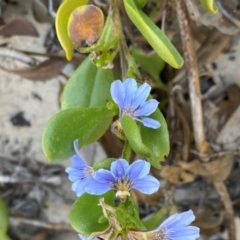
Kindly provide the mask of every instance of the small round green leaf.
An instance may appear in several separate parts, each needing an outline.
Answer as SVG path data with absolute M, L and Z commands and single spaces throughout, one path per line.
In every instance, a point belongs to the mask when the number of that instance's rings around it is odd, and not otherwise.
M 6 233 L 5 232 L 7 231 L 9 224 L 9 218 L 8 209 L 2 198 L 0 198 L 0 232 Z M 0 239 L 2 239 L 1 237 Z
M 94 170 L 97 171 L 99 169 L 105 169 L 110 170 L 110 169 L 112 162 L 113 162 L 117 159 L 113 158 L 109 158 L 99 161 L 95 162 L 93 165 Z
M 82 63 L 73 74 L 66 85 L 64 89 L 61 101 L 61 110 L 74 107 L 93 107 L 106 106 L 107 102 L 111 100 L 110 92 L 110 88 L 111 84 L 115 78 L 112 70 L 108 69 L 104 69 L 98 68 L 93 64 L 88 56 Z
M 72 108 L 64 110 L 60 112 L 51 118 L 47 124 L 44 130 L 42 138 L 42 145 L 43 151 L 49 162 L 57 162 L 66 160 L 73 155 L 74 155 L 73 142 L 77 138 L 81 147 L 87 145 L 96 141 L 103 135 L 111 123 L 113 116 L 113 112 L 106 107 L 100 107 L 98 108 Z
M 108 227 L 109 223 L 108 221 L 103 222 L 99 223 L 99 219 L 103 216 L 103 214 L 101 206 L 99 206 L 99 200 L 100 198 L 104 198 L 104 202 L 112 207 L 114 203 L 114 193 L 112 190 L 101 196 L 91 195 L 85 193 L 75 201 L 75 202 L 71 208 L 69 218 L 70 216 L 70 222 L 73 228 L 78 232 L 87 235 L 89 235 L 94 232 L 97 232 L 105 230 Z

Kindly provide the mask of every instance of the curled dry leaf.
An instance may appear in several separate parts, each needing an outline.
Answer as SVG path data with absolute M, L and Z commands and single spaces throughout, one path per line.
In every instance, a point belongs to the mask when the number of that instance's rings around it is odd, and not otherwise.
M 204 162 L 204 163 L 197 160 L 188 163 L 184 162 L 179 163 L 182 168 L 193 173 L 209 178 L 211 181 L 216 182 L 221 182 L 227 179 L 232 168 L 233 162 L 233 155 L 231 154 L 225 154 L 227 155 L 220 156 L 208 162 Z
M 0 27 L 0 35 L 9 36 L 19 35 L 26 36 L 31 36 L 38 37 L 39 35 L 36 29 L 32 23 L 25 19 L 16 19 Z
M 196 219 L 195 220 L 193 223 L 193 225 L 198 227 L 201 228 L 201 232 L 205 235 L 210 236 L 219 231 L 219 229 L 224 220 L 224 211 L 221 211 L 213 209 L 207 206 L 205 206 L 203 207 L 198 209 L 194 212 L 195 214 Z
M 81 6 L 75 9 L 71 15 L 69 19 L 68 26 L 68 30 L 70 39 L 72 40 L 75 48 L 78 49 L 80 48 L 82 42 L 86 40 L 86 43 L 90 45 L 97 41 L 102 31 L 104 23 L 104 16 L 102 12 L 98 7 L 91 5 L 84 5 L 86 6 Z
M 0 69 L 1 69 L 10 73 L 16 74 L 24 78 L 26 78 L 35 81 L 45 81 L 50 79 L 56 76 L 61 72 L 63 67 L 65 66 L 66 62 L 65 60 L 55 58 L 51 58 L 43 62 L 36 66 L 28 68 L 22 69 L 18 69 L 16 70 L 12 69 L 8 69 L 4 67 L 0 67 Z
M 194 177 L 192 173 L 186 172 L 182 167 L 178 166 L 164 166 L 161 171 L 160 175 L 165 179 L 175 184 L 181 184 L 185 183 L 192 182 L 194 181 Z

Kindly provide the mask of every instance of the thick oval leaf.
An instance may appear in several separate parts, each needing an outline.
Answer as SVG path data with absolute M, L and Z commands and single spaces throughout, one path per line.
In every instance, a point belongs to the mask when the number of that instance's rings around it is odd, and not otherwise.
M 73 55 L 74 47 L 72 41 L 69 37 L 68 33 L 68 29 L 67 27 L 69 18 L 74 9 L 75 9 L 80 6 L 85 5 L 87 4 L 88 0 L 65 0 L 60 6 L 57 12 L 55 23 L 56 28 L 56 32 L 60 43 L 64 50 L 65 51 L 67 60 L 71 60 Z
M 8 234 L 0 230 L 0 239 L 3 240 L 11 240 L 9 236 L 7 235 Z
M 142 156 L 148 159 L 151 158 L 151 153 L 147 146 L 143 143 L 142 136 L 141 136 L 139 127 L 138 127 L 136 122 L 129 116 L 126 115 L 121 117 L 120 121 L 125 135 L 130 144 L 132 149 L 137 153 Z
M 201 4 L 208 12 L 212 14 L 216 14 L 218 12 L 218 8 L 215 2 L 215 0 L 200 0 Z
M 167 88 L 166 84 L 163 83 L 160 77 L 160 74 L 163 69 L 165 66 L 165 62 L 156 54 L 153 55 L 145 54 L 139 49 L 135 46 L 133 46 L 131 50 L 131 52 L 133 56 L 136 61 L 142 68 L 145 71 L 149 74 L 160 88 L 164 90 L 167 90 Z
M 95 172 L 96 171 L 100 169 L 105 169 L 110 170 L 110 169 L 112 162 L 113 162 L 117 159 L 113 158 L 108 158 L 100 161 L 98 161 L 93 164 L 93 168 Z
M 9 217 L 8 210 L 6 205 L 2 199 L 1 197 L 0 200 L 0 232 L 6 233 L 5 232 L 7 231 L 9 223 Z M 0 239 L 2 239 L 1 237 Z
M 101 34 L 104 23 L 104 17 L 103 13 L 101 9 L 93 5 L 85 5 L 77 8 L 71 13 L 68 23 L 68 30 L 69 36 L 72 41 L 75 48 L 75 49 L 79 49 L 84 41 L 89 45 L 91 45 L 95 42 L 96 42 L 100 35 Z
M 160 163 L 164 158 L 164 157 L 168 155 L 170 150 L 169 135 L 166 121 L 159 109 L 157 109 L 153 114 L 148 117 L 155 119 L 161 123 L 161 127 L 157 129 L 153 129 L 145 127 L 142 125 L 140 126 L 141 132 L 141 136 L 143 140 L 143 144 L 149 148 L 152 154 L 150 159 L 146 158 L 155 168 L 159 169 L 161 168 Z
M 173 67 L 178 68 L 182 67 L 183 63 L 184 63 L 183 59 L 167 37 L 151 20 L 146 14 L 144 14 L 142 10 L 138 8 L 137 7 L 134 2 L 134 0 L 124 0 L 124 4 L 127 14 L 134 24 L 146 39 L 148 42 L 156 52 L 162 59 Z
M 47 124 L 44 130 L 42 138 L 42 145 L 43 151 L 49 162 L 57 162 L 61 161 L 66 160 L 74 154 L 73 143 L 74 139 L 78 139 L 81 147 L 87 145 L 96 141 L 103 135 L 111 123 L 113 116 L 113 112 L 106 107 L 101 107 L 97 108 L 72 108 L 64 110 L 60 112 L 51 118 Z
M 113 206 L 114 202 L 114 194 L 112 190 L 101 196 L 91 195 L 85 193 L 75 201 L 75 202 L 71 208 L 69 218 L 70 216 L 70 222 L 73 228 L 78 232 L 84 234 L 89 235 L 94 232 L 97 232 L 105 230 L 108 227 L 109 223 L 107 220 L 104 222 L 99 223 L 99 218 L 103 216 L 103 214 L 101 206 L 99 206 L 99 200 L 100 198 L 104 198 L 104 202 L 111 206 Z
M 109 69 L 105 69 L 97 68 L 92 62 L 88 56 L 84 61 L 77 69 L 71 77 L 65 87 L 63 93 L 61 103 L 61 108 L 64 109 L 75 107 L 91 107 L 106 106 L 107 102 L 111 100 L 110 91 L 110 86 L 112 82 L 115 78 L 114 79 L 113 71 Z

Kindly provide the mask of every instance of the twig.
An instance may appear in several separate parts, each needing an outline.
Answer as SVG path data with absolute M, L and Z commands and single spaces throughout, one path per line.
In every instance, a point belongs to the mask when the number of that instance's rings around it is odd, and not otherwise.
M 176 0 L 176 8 L 178 20 L 180 28 L 181 35 L 184 52 L 186 64 L 188 78 L 190 98 L 191 102 L 191 106 L 193 126 L 194 136 L 196 146 L 199 152 L 204 153 L 208 152 L 208 145 L 206 139 L 205 141 L 205 136 L 203 122 L 202 108 L 201 101 L 201 96 L 199 80 L 198 68 L 197 64 L 195 51 L 192 38 L 190 26 L 189 25 L 187 9 L 183 0 Z
M 226 213 L 227 222 L 229 235 L 229 240 L 236 240 L 236 232 L 234 218 L 234 214 L 230 197 L 225 185 L 223 182 L 213 182 L 215 188 L 223 203 Z
M 30 219 L 21 218 L 17 217 L 10 217 L 10 222 L 15 223 L 22 224 L 22 223 L 35 226 L 37 227 L 41 227 L 47 229 L 56 230 L 60 230 L 73 231 L 72 227 L 70 225 L 62 224 L 58 224 L 48 223 L 36 220 Z

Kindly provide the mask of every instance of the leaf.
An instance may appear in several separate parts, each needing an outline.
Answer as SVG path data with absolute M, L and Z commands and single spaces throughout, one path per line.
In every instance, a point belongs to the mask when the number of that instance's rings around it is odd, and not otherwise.
M 144 157 L 149 158 L 151 157 L 151 153 L 147 146 L 143 143 L 142 136 L 141 136 L 139 128 L 134 120 L 129 116 L 125 115 L 120 118 L 120 121 L 125 135 L 131 146 L 134 151 Z
M 215 0 L 200 0 L 201 5 L 210 13 L 212 14 L 216 14 L 218 12 L 218 8 L 215 2 Z
M 147 229 L 151 230 L 157 228 L 160 224 L 161 223 L 162 223 L 164 219 L 165 221 L 166 214 L 168 213 L 169 209 L 170 208 L 165 206 L 161 208 L 157 213 L 153 215 L 150 219 L 144 220 L 142 222 Z
M 64 50 L 65 51 L 67 60 L 71 60 L 72 59 L 74 47 L 72 42 L 68 35 L 68 29 L 67 27 L 69 18 L 74 9 L 75 9 L 80 6 L 85 5 L 87 4 L 88 0 L 65 0 L 60 6 L 57 12 L 55 24 L 56 28 L 56 32 L 60 43 Z
M 19 69 L 13 70 L 15 69 L 10 69 L 0 66 L 0 70 L 1 69 L 10 73 L 16 74 L 24 78 L 35 81 L 44 81 L 49 80 L 54 77 L 58 75 L 62 70 L 66 63 L 66 61 L 61 59 L 56 58 L 53 58 L 46 60 L 38 65 L 36 66 L 31 67 L 23 69 Z
M 151 20 L 147 15 L 143 13 L 143 11 L 136 6 L 133 0 L 124 0 L 124 4 L 127 14 L 134 24 L 146 39 L 156 52 L 162 59 L 173 67 L 178 68 L 182 67 L 182 66 L 184 62 L 182 58 L 178 52 L 167 37 Z
M 7 207 L 2 198 L 0 198 L 0 232 L 4 232 L 3 233 L 7 232 L 7 231 L 9 224 L 9 216 Z M 1 237 L 0 239 L 2 239 Z
M 65 109 L 75 107 L 94 107 L 103 106 L 107 104 L 107 102 L 111 100 L 110 91 L 110 86 L 113 80 L 114 80 L 114 76 L 112 70 L 108 69 L 104 69 L 98 68 L 92 63 L 89 57 L 84 60 L 84 61 L 77 69 L 71 77 L 64 89 L 61 102 L 61 109 Z
M 148 0 L 134 0 L 134 1 L 138 7 L 139 6 L 141 8 L 142 8 L 147 4 Z
M 141 136 L 143 140 L 144 145 L 148 147 L 150 150 L 152 154 L 151 159 L 147 158 L 150 163 L 156 168 L 159 169 L 161 168 L 160 163 L 169 153 L 170 149 L 169 136 L 167 124 L 164 117 L 163 116 L 159 109 L 157 109 L 154 113 L 149 116 L 149 117 L 154 119 L 160 122 L 161 123 L 161 127 L 157 129 L 153 129 L 145 127 L 142 124 L 140 127 Z
M 0 239 L 3 240 L 11 240 L 9 236 L 7 235 L 8 234 L 0 230 Z
M 75 201 L 75 202 L 71 208 L 69 218 L 70 216 L 70 222 L 72 226 L 77 232 L 88 235 L 92 234 L 93 232 L 97 232 L 105 230 L 108 226 L 109 225 L 108 221 L 99 223 L 99 218 L 104 215 L 103 214 L 101 206 L 99 206 L 99 200 L 100 198 L 104 198 L 104 202 L 109 205 L 113 206 L 114 202 L 114 195 L 113 191 L 110 191 L 106 193 L 106 194 L 98 196 L 85 193 Z
M 155 55 L 150 55 L 144 54 L 141 50 L 136 47 L 138 46 L 133 46 L 131 50 L 133 56 L 137 63 L 151 76 L 154 80 L 161 81 L 160 77 L 160 73 L 163 69 L 165 65 L 165 63 L 158 55 L 154 54 Z
M 32 23 L 25 19 L 16 19 L 0 27 L 0 35 L 9 36 L 19 35 L 24 36 L 29 36 L 38 37 L 39 35 L 36 29 Z
M 113 158 L 108 158 L 100 161 L 98 161 L 93 164 L 93 168 L 95 172 L 96 171 L 100 169 L 105 169 L 110 170 L 110 169 L 112 162 L 113 162 L 117 159 Z
M 96 42 L 100 35 L 102 31 L 104 23 L 104 17 L 103 13 L 101 9 L 93 5 L 86 5 L 76 8 L 71 14 L 68 23 L 68 32 L 69 36 L 73 43 L 74 47 L 78 50 L 81 46 L 82 42 L 85 41 L 88 45 L 92 45 L 95 41 Z
M 87 145 L 96 141 L 103 135 L 111 123 L 113 116 L 113 112 L 106 107 L 100 107 L 98 108 L 72 108 L 64 110 L 60 112 L 51 118 L 47 124 L 44 130 L 42 138 L 42 145 L 43 151 L 49 162 L 57 162 L 65 160 L 74 155 L 73 142 L 76 139 L 78 139 L 81 147 Z

